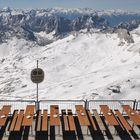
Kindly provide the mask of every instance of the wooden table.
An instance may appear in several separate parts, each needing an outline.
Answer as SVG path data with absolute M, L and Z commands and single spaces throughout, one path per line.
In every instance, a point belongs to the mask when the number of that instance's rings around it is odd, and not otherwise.
M 87 129 L 87 133 L 86 134 L 88 133 L 88 126 L 90 126 L 90 124 L 85 108 L 82 106 L 84 105 L 75 105 L 77 115 L 80 125 L 82 129 L 82 131 L 83 135 L 86 131 L 85 132 L 84 128 Z
M 7 105 L 3 106 L 3 107 L 0 112 L 0 127 L 5 126 L 8 116 L 11 110 L 11 105 Z
M 59 113 L 59 109 L 58 105 L 51 105 L 50 108 L 50 126 L 60 126 L 60 120 Z
M 134 110 L 128 105 L 122 105 L 122 106 L 124 110 L 127 114 L 131 121 L 136 125 L 140 126 L 140 118 L 137 112 Z
M 84 107 L 82 106 L 84 105 L 75 105 L 76 110 L 79 122 L 81 126 L 90 126 L 90 125 L 86 111 Z
M 112 110 L 111 111 L 107 105 L 100 105 L 101 111 L 103 114 L 108 123 L 108 125 L 113 126 L 118 126 L 119 124 L 115 117 L 115 116 Z
M 58 133 L 59 135 L 60 133 L 60 122 L 59 109 L 58 105 L 51 105 L 50 108 L 50 126 L 54 126 L 56 128 L 54 129 L 58 129 Z M 56 133 L 57 130 L 55 131 Z M 59 128 L 57 128 L 57 127 L 58 127 Z
M 35 105 L 27 105 L 24 117 L 23 118 L 22 126 L 32 126 L 34 113 L 35 107 Z

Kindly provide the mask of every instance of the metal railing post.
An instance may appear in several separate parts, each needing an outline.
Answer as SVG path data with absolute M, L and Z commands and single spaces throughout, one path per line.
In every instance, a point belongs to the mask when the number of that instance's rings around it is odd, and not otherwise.
M 88 102 L 89 101 L 85 100 L 85 109 L 87 109 L 87 106 Z
M 35 102 L 36 106 L 36 111 L 37 113 L 40 108 L 40 101 L 37 101 Z
M 137 102 L 135 98 L 133 106 L 133 110 L 137 109 L 136 108 L 136 104 Z

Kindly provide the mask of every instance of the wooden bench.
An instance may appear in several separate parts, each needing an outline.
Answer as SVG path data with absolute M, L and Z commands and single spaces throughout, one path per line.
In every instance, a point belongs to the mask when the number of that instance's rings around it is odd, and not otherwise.
M 66 111 L 68 112 L 68 116 L 69 126 L 69 130 L 72 131 L 76 131 L 76 128 L 73 115 L 72 112 L 72 111 L 73 110 L 69 109 Z
M 68 109 L 66 114 L 66 110 L 61 110 L 64 123 L 64 130 L 66 131 L 73 132 L 71 131 L 76 131 L 76 128 L 73 115 L 72 112 L 72 110 L 70 109 Z
M 69 124 L 68 119 L 66 114 L 66 110 L 61 110 L 62 114 L 62 116 L 64 124 L 64 129 L 65 131 L 69 131 Z
M 39 110 L 37 114 L 36 126 L 35 130 L 38 132 L 39 131 L 41 131 L 41 110 Z
M 101 131 L 105 132 L 106 130 L 106 129 L 97 111 L 98 110 L 93 110 L 93 113 L 97 122 L 99 127 Z
M 42 115 L 41 112 L 42 112 L 40 109 L 37 114 L 38 114 L 37 117 L 36 125 L 36 129 L 34 129 L 38 132 L 42 132 L 41 131 L 45 132 L 46 131 L 47 133 L 48 129 L 48 111 L 47 110 L 43 110 L 43 113 Z
M 91 121 L 92 126 L 96 132 L 97 130 L 97 128 L 95 123 L 89 110 L 87 112 L 89 117 L 90 123 Z
M 12 131 L 20 131 L 21 129 L 21 127 L 23 119 L 24 114 L 24 110 L 20 110 L 19 114 L 18 115 L 17 119 L 14 130 Z
M 42 131 L 48 131 L 48 111 L 47 110 L 43 110 L 42 123 Z
M 124 128 L 128 131 L 132 131 L 133 130 L 129 123 L 128 123 L 119 110 L 115 110 L 115 112 L 118 117 L 118 118 L 122 124 Z
M 15 125 L 17 120 L 18 114 L 18 110 L 15 110 L 12 117 L 11 122 L 9 126 L 9 131 L 14 131 Z

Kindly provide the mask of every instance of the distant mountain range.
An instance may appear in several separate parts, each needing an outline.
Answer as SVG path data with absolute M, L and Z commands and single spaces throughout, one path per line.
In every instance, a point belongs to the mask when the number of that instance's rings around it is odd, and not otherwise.
M 9 7 L 5 7 L 7 8 L 0 9 L 0 43 L 4 42 L 8 39 L 15 36 L 18 38 L 23 38 L 27 40 L 36 41 L 38 44 L 43 45 L 50 43 L 57 39 L 72 33 L 78 32 L 85 29 L 88 32 L 93 32 L 96 30 L 95 29 L 102 32 L 113 32 L 117 30 L 115 29 L 121 28 L 126 29 L 130 31 L 138 27 L 140 23 L 140 11 L 132 11 L 134 12 L 118 10 L 113 10 L 103 11 L 105 10 L 96 11 L 92 9 L 65 9 L 61 8 L 43 9 L 34 9 L 28 10 L 14 9 L 10 9 Z M 46 36 L 42 36 L 42 31 L 45 35 Z

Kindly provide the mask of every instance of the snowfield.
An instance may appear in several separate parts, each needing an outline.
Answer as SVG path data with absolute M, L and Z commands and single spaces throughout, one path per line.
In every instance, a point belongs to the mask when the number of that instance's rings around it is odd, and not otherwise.
M 22 39 L 13 38 L 9 40 L 5 43 L 0 44 L 0 99 L 36 99 L 36 84 L 32 83 L 30 79 L 30 73 L 32 69 L 36 67 L 36 60 L 39 60 L 39 67 L 43 69 L 45 73 L 45 78 L 43 82 L 39 86 L 39 99 L 84 99 L 90 100 L 93 99 L 140 99 L 140 27 L 131 32 L 134 42 L 130 44 L 120 39 L 116 33 L 80 33 L 77 35 L 70 35 L 62 39 L 60 39 L 48 45 L 44 46 L 38 46 L 36 43 Z

